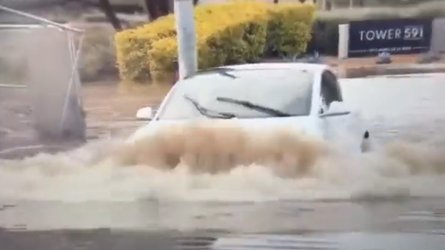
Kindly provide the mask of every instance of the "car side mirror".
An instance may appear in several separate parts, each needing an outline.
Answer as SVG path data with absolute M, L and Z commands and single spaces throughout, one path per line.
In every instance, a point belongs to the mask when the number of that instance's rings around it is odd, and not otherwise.
M 326 112 L 319 114 L 319 117 L 322 118 L 337 116 L 349 115 L 351 112 L 346 106 L 343 102 L 332 102 L 330 105 L 329 109 Z
M 136 114 L 136 118 L 139 120 L 152 120 L 154 116 L 154 112 L 152 108 L 148 106 L 143 108 L 142 108 L 138 110 Z

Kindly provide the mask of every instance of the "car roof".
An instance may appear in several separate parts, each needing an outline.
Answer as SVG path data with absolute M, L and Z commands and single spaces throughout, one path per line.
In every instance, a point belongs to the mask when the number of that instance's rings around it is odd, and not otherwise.
M 220 69 L 243 70 L 255 70 L 262 69 L 266 70 L 271 69 L 287 69 L 307 71 L 313 73 L 319 73 L 324 70 L 329 69 L 329 66 L 324 64 L 301 63 L 289 62 L 272 62 L 270 63 L 255 63 L 245 64 L 227 65 L 208 69 L 209 71 L 214 70 Z

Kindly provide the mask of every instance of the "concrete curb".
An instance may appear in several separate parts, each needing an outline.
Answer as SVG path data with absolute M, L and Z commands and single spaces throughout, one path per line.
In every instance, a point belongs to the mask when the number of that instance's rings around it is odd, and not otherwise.
M 344 78 L 357 78 L 375 75 L 390 75 L 407 74 L 430 73 L 438 73 L 445 72 L 445 63 L 436 63 L 432 64 L 399 64 L 377 65 L 373 65 L 358 67 L 344 67 L 340 66 L 334 67 L 339 77 Z

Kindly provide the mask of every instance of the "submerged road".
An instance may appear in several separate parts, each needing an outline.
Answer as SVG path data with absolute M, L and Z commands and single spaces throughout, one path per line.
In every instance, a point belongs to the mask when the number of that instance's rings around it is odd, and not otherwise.
M 383 144 L 393 141 L 403 141 L 413 146 L 400 153 L 405 162 L 395 162 L 377 154 L 348 164 L 347 160 L 334 163 L 315 180 L 284 180 L 270 176 L 261 169 L 253 168 L 245 172 L 226 176 L 197 178 L 181 175 L 169 175 L 153 172 L 146 179 L 128 172 L 112 173 L 93 170 L 61 176 L 43 178 L 30 169 L 37 167 L 54 176 L 54 168 L 64 164 L 74 166 L 82 162 L 75 157 L 50 157 L 16 163 L 21 167 L 16 174 L 0 170 L 1 189 L 0 194 L 0 228 L 0 250 L 12 250 L 83 249 L 87 250 L 192 249 L 347 249 L 386 250 L 443 249 L 445 245 L 445 181 L 443 159 L 445 143 L 445 74 L 390 76 L 342 80 L 345 101 L 362 110 L 376 144 Z M 195 202 L 163 201 L 162 197 L 174 195 L 199 197 L 220 196 L 219 202 Z M 412 168 L 429 169 L 423 174 L 407 174 L 405 163 Z M 33 201 L 15 201 L 10 199 L 12 193 L 18 197 L 34 198 Z M 132 196 L 138 201 L 119 201 L 118 196 Z M 321 198 L 311 201 L 301 199 L 312 196 Z M 275 201 L 268 200 L 272 196 L 283 198 Z M 41 201 L 45 197 L 51 197 L 52 201 Z M 1 199 L 2 195 L 9 195 L 7 199 Z M 193 188 L 183 188 L 189 184 Z

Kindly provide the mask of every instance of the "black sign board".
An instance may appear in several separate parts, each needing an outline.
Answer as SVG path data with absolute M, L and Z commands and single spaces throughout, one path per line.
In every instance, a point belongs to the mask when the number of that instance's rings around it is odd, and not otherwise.
M 358 21 L 350 22 L 349 27 L 349 56 L 354 57 L 372 55 L 376 55 L 381 52 L 388 52 L 392 54 L 398 54 L 419 53 L 428 51 L 430 47 L 432 30 L 432 20 L 428 19 L 396 19 L 394 20 L 380 20 Z

